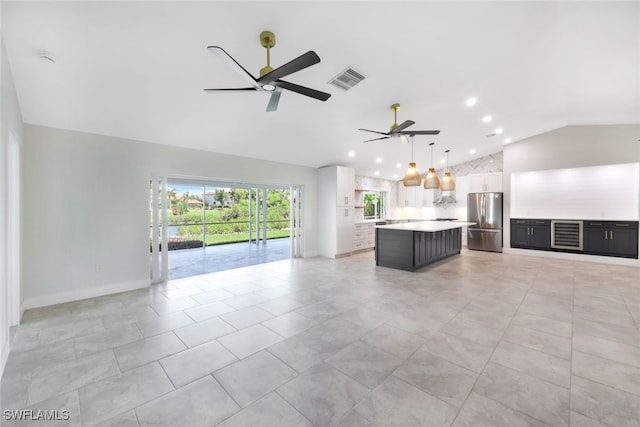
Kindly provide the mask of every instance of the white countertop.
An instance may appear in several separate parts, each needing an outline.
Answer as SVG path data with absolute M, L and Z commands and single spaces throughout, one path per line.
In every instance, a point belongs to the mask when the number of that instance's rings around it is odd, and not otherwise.
M 400 230 L 430 232 L 434 232 L 468 226 L 477 224 L 473 222 L 457 221 L 421 221 L 419 222 L 414 222 L 377 226 L 376 228 Z

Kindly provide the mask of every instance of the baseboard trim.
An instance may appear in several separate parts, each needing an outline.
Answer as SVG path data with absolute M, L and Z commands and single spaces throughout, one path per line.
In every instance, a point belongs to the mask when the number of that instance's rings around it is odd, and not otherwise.
M 53 305 L 101 296 L 122 292 L 138 289 L 150 286 L 150 281 L 149 279 L 134 281 L 81 289 L 60 293 L 29 298 L 24 299 L 20 312 L 30 309 Z
M 604 256 L 576 253 L 534 250 L 504 247 L 503 252 L 507 254 L 530 256 L 542 258 L 550 258 L 573 261 L 597 263 L 615 265 L 636 267 L 640 267 L 640 261 L 636 259 Z

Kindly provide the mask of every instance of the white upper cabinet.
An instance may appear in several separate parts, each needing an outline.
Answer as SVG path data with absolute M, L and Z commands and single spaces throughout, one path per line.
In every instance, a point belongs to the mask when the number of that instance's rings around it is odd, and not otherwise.
M 503 192 L 502 179 L 502 172 L 493 172 L 495 173 L 477 174 L 473 174 L 469 175 L 469 192 L 473 193 L 478 192 Z
M 397 182 L 398 190 L 398 207 L 402 208 L 405 207 L 416 207 L 418 198 L 423 197 L 417 192 L 422 190 L 422 187 L 405 187 L 402 181 Z
M 407 191 L 407 187 L 404 187 L 402 181 L 398 181 L 400 182 L 397 182 L 397 205 L 399 208 L 408 207 Z
M 432 207 L 434 206 L 433 202 L 435 201 L 436 189 L 425 189 L 421 186 L 418 190 L 421 196 L 419 202 L 418 207 Z
M 398 181 L 398 190 L 397 194 L 398 198 L 397 202 L 397 206 L 401 208 L 406 207 L 413 207 L 417 208 L 430 207 L 434 207 L 433 203 L 435 199 L 435 191 L 431 189 L 429 190 L 425 190 L 422 185 L 414 187 L 405 187 L 402 181 Z
M 336 204 L 338 206 L 354 206 L 355 202 L 354 198 L 355 192 L 354 190 L 355 186 L 355 173 L 353 169 L 345 167 L 336 166 L 336 197 L 337 195 Z

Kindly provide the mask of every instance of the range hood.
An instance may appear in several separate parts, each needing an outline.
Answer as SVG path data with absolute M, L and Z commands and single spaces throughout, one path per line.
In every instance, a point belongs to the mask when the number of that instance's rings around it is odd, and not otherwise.
M 455 198 L 452 194 L 452 192 L 446 191 L 445 192 L 441 192 L 438 198 L 434 201 L 434 205 L 440 205 L 453 204 L 457 203 L 456 199 Z

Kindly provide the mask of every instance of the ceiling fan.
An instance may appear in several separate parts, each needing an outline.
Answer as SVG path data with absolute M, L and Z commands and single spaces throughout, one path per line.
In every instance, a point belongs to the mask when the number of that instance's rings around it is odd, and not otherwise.
M 405 121 L 399 125 L 397 123 L 397 112 L 400 108 L 400 104 L 396 104 L 391 105 L 391 109 L 394 113 L 394 122 L 389 132 L 383 132 L 366 129 L 359 129 L 359 130 L 385 135 L 382 137 L 376 138 L 364 141 L 366 143 L 390 138 L 399 136 L 408 135 L 412 136 L 415 135 L 437 135 L 441 132 L 438 130 L 421 130 L 405 131 L 406 128 L 416 123 L 410 120 Z M 407 143 L 408 141 L 402 141 Z
M 260 35 L 261 45 L 267 49 L 267 65 L 260 70 L 260 77 L 256 79 L 223 49 L 217 46 L 209 46 L 208 50 L 220 58 L 236 72 L 248 81 L 251 87 L 239 88 L 205 89 L 205 92 L 226 91 L 258 91 L 271 93 L 266 112 L 272 112 L 277 110 L 282 89 L 284 89 L 323 101 L 327 100 L 332 94 L 323 92 L 281 80 L 281 78 L 321 62 L 319 56 L 312 50 L 275 69 L 270 66 L 270 48 L 275 47 L 275 34 L 270 31 L 263 31 Z

